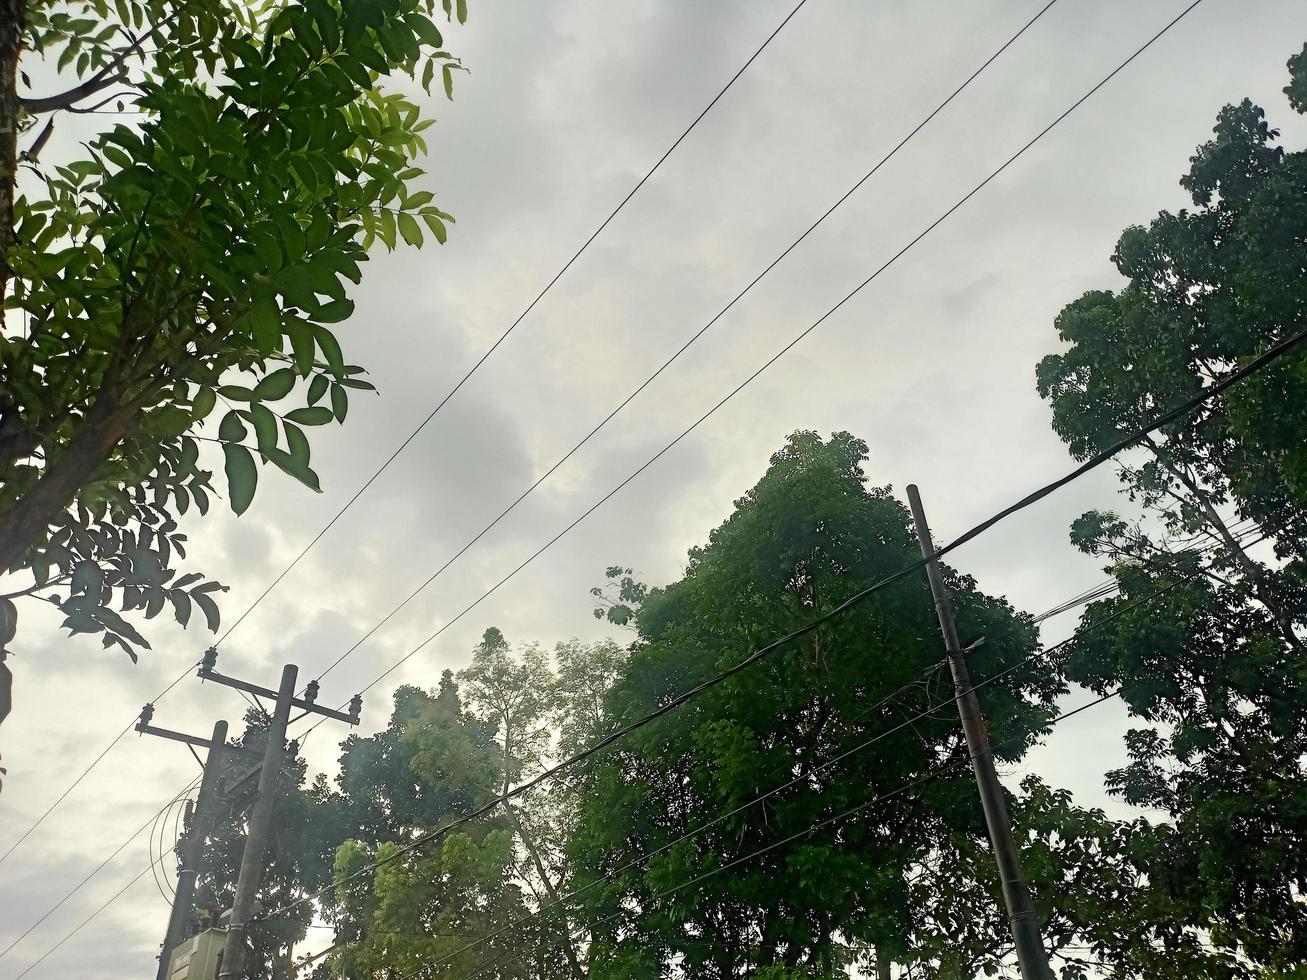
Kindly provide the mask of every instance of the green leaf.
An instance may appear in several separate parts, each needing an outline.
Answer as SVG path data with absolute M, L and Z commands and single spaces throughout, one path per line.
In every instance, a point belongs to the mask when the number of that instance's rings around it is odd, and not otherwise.
M 283 398 L 293 389 L 296 378 L 296 372 L 288 367 L 276 370 L 260 380 L 254 389 L 254 395 L 257 399 L 274 401 Z
M 224 446 L 225 464 L 225 472 L 228 480 L 229 500 L 232 510 L 238 515 L 244 513 L 253 499 L 257 483 L 257 471 L 253 456 L 247 448 L 227 442 Z
M 225 442 L 232 443 L 239 443 L 244 439 L 248 430 L 234 409 L 226 413 L 219 427 L 219 438 Z
M 326 362 L 333 372 L 338 376 L 345 373 L 343 354 L 334 334 L 328 328 L 318 325 L 313 325 L 313 334 Z
M 257 445 L 260 451 L 265 453 L 268 449 L 276 447 L 278 439 L 278 427 L 276 415 L 264 405 L 255 403 L 251 409 L 251 420 L 255 429 Z
M 191 599 L 199 606 L 205 616 L 207 626 L 210 631 L 215 633 L 219 630 L 220 616 L 218 608 L 212 597 L 202 593 L 191 592 Z
M 335 323 L 343 321 L 352 315 L 355 309 L 354 301 L 347 299 L 336 299 L 321 306 L 314 312 L 313 319 L 320 323 Z
M 192 417 L 197 420 L 206 418 L 216 405 L 216 391 L 210 386 L 200 386 L 192 400 Z
M 431 211 L 421 213 L 423 218 L 440 244 L 445 244 L 447 239 L 447 230 L 441 219 Z
M 314 333 L 311 325 L 299 319 L 289 320 L 288 331 L 291 341 L 295 367 L 302 377 L 307 377 L 313 368 L 316 350 L 314 340 Z
M 308 465 L 310 461 L 310 445 L 302 429 L 288 421 L 283 420 L 283 427 L 285 431 L 289 453 L 296 462 L 304 466 Z
M 316 492 L 321 492 L 318 478 L 315 472 L 304 463 L 282 450 L 274 450 L 269 455 L 270 460 L 286 473 L 294 477 Z
M 413 216 L 406 212 L 400 212 L 397 216 L 399 231 L 404 241 L 411 246 L 420 247 L 423 239 L 421 227 Z
M 319 374 L 314 376 L 313 380 L 310 384 L 307 397 L 307 401 L 309 405 L 314 405 L 326 394 L 330 383 L 326 375 Z
M 453 95 L 453 73 L 451 69 L 448 65 L 442 65 L 442 71 L 443 85 L 447 99 L 452 101 Z
M 420 13 L 412 13 L 404 15 L 404 20 L 422 42 L 435 48 L 443 47 L 443 37 L 434 23 Z
M 297 408 L 285 414 L 285 419 L 302 425 L 314 426 L 325 424 L 333 419 L 334 415 L 331 409 L 321 406 Z
M 17 616 L 17 607 L 9 598 L 0 598 L 0 649 L 4 649 L 14 638 L 16 634 Z
M 191 597 L 180 589 L 172 589 L 167 593 L 168 597 L 174 608 L 176 621 L 184 627 L 188 624 L 192 611 Z
M 218 393 L 225 398 L 232 400 L 243 401 L 247 402 L 253 400 L 254 396 L 253 390 L 246 386 L 230 385 L 224 385 L 218 389 Z
M 338 422 L 343 423 L 345 420 L 348 408 L 348 396 L 346 391 L 340 384 L 333 384 L 331 387 L 331 398 L 332 410 Z
M 317 305 L 315 279 L 312 269 L 303 264 L 297 264 L 282 270 L 276 278 L 277 287 L 290 304 L 304 310 L 312 309 Z
M 275 300 L 268 299 L 256 303 L 251 307 L 247 319 L 252 337 L 258 350 L 266 355 L 279 349 L 282 332 L 281 312 Z

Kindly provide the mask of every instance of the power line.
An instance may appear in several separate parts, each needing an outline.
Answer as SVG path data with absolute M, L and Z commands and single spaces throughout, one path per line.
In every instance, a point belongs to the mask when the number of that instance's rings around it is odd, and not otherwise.
M 358 500 L 508 337 L 624 208 L 635 195 L 726 94 L 807 2 L 800 0 L 642 177 L 532 300 L 523 311 L 408 436 L 331 519 L 219 637 L 213 645 L 220 646 Z M 134 718 L 60 795 L 45 813 L 40 816 L 0 858 L 1 864 L 99 764 L 105 756 L 134 725 Z M 157 703 L 197 665 L 198 660 L 152 700 Z
M 364 687 L 363 692 L 370 690 L 492 595 L 667 453 L 836 312 L 1003 172 L 1199 5 L 1203 0 L 1193 0 L 1189 5 L 996 169 L 926 227 L 820 317 L 782 348 L 700 417 L 527 558 Z M 1007 517 L 1096 467 L 1153 429 L 1149 428 L 1135 433 L 1117 448 L 1097 457 L 1054 484 L 1035 492 L 987 521 L 937 553 L 942 556 Z M 1174 412 L 1176 416 L 1183 414 L 1243 376 L 1243 372 L 1235 372 L 1224 381 L 1212 386 L 1202 395 Z M 900 577 L 924 566 L 924 558 L 900 573 Z M 798 636 L 801 632 L 776 642 L 781 645 Z M 1163 418 L 1154 428 L 1165 424 L 1171 419 Z M 810 626 L 814 630 L 824 619 Z
M 1174 411 L 1156 422 L 1151 426 L 1126 438 L 1113 449 L 1092 459 L 1080 467 L 1070 475 L 1038 491 L 1031 495 L 980 525 L 973 529 L 943 548 L 936 552 L 935 557 L 944 555 L 974 537 L 991 527 L 999 521 L 1021 509 L 1031 504 L 1074 479 L 1087 472 L 1117 453 L 1130 446 L 1139 438 L 1143 435 L 1167 424 L 1171 421 L 1200 404 L 1249 374 L 1254 370 L 1258 369 L 1277 357 L 1282 356 L 1290 347 L 1303 339 L 1304 334 L 1299 334 L 1285 341 L 1281 344 L 1267 352 L 1227 378 L 1215 385 L 1202 395 L 1193 400 L 1188 404 Z M 947 212 L 916 239 L 907 246 L 895 256 L 895 260 L 900 255 L 901 255 L 917 241 L 941 222 L 977 191 L 995 177 L 1022 153 L 1031 146 L 1054 126 L 1086 99 L 1118 72 L 1169 29 L 1198 4 L 1202 0 L 1196 0 L 1187 8 L 1164 29 L 1156 35 L 1125 62 L 1114 71 L 1102 82 L 1083 98 L 1078 103 L 1056 120 L 1033 140 L 1028 144 L 997 171 L 988 178 L 965 198 Z M 912 566 L 897 573 L 889 579 L 885 580 L 873 589 L 852 598 L 848 602 L 833 613 L 804 628 L 778 641 L 769 647 L 762 650 L 758 651 L 743 663 L 734 668 L 727 674 L 722 676 L 712 683 L 720 683 L 726 676 L 730 676 L 737 672 L 749 663 L 761 656 L 766 654 L 780 645 L 811 631 L 835 614 L 841 613 L 851 606 L 855 602 L 860 601 L 868 595 L 874 590 L 877 591 L 882 588 L 902 577 L 910 571 L 921 567 L 924 563 L 924 559 L 917 562 Z M 810 328 L 802 335 L 788 346 L 791 346 L 813 329 L 828 316 L 841 306 L 859 290 L 855 290 L 825 316 Z M 665 710 L 660 711 L 659 714 L 666 713 L 666 711 L 680 703 L 684 703 L 684 700 L 688 700 L 688 696 L 683 696 Z M 516 790 L 510 795 L 517 795 L 518 792 L 523 792 L 530 788 L 529 784 Z M 590 754 L 601 746 L 596 746 L 586 752 L 586 755 Z M 779 353 L 768 365 L 764 365 L 764 369 L 780 357 Z M 692 696 L 704 687 L 693 692 L 689 692 L 689 696 Z M 872 279 L 887 266 L 884 267 L 871 277 Z M 781 351 L 781 355 L 789 348 L 787 347 Z M 761 373 L 761 368 L 753 377 L 757 377 L 757 373 Z M 568 762 L 576 762 L 578 757 Z M 870 281 L 870 278 L 862 284 L 863 285 Z M 736 388 L 737 393 L 741 388 Z M 675 440 L 679 441 L 683 436 Z M 504 799 L 510 798 L 507 795 Z M 500 802 L 497 799 L 494 803 Z M 718 408 L 724 401 L 717 406 Z M 858 289 L 863 288 L 860 285 Z M 519 569 L 525 566 L 519 566 Z
M 148 829 L 152 828 L 159 816 L 165 812 L 179 796 L 183 795 L 199 783 L 201 777 L 197 776 L 185 787 L 162 807 L 154 812 L 148 820 L 125 840 L 107 857 L 34 922 L 22 933 L 8 944 L 0 953 L 0 960 L 9 953 L 88 883 L 138 837 Z M 151 862 L 149 870 L 157 862 Z
M 965 534 L 928 557 L 920 559 L 858 593 L 828 613 L 782 638 L 756 650 L 741 662 L 666 702 L 660 707 L 604 736 L 590 746 L 500 796 L 396 849 L 386 857 L 369 864 L 317 891 L 309 893 L 259 918 L 273 918 L 365 874 L 376 870 L 409 852 L 477 819 L 498 806 L 526 793 L 633 732 L 644 727 L 705 691 L 723 682 L 792 640 L 813 631 L 823 623 L 843 614 L 860 602 L 948 551 L 967 538 Z M 1199 566 L 1166 586 L 1113 612 L 1050 648 L 1035 653 L 970 689 L 975 690 L 1001 679 L 1037 658 L 1046 656 L 1077 638 L 1169 592 L 1206 571 Z M 936 707 L 906 721 L 889 733 L 895 732 L 938 711 Z M 1139 439 L 1152 428 L 1135 432 L 1133 439 Z M 906 687 L 877 703 L 883 705 Z M 1307 337 L 1307 331 L 1298 338 Z
M 1031 654 L 1014 664 L 974 685 L 972 691 L 981 689 L 1000 680 L 1037 659 L 1043 659 L 1089 633 L 1099 629 L 1165 595 L 1189 581 L 1207 573 L 1207 568 L 1197 567 L 1183 574 L 1168 584 L 1113 610 L 1105 616 L 1081 627 L 1064 640 Z M 721 815 L 594 881 L 511 923 L 492 934 L 481 938 L 480 942 L 488 941 L 532 916 L 538 915 L 639 864 L 797 783 L 800 779 L 793 779 Z M 928 719 L 944 706 L 957 700 L 961 695 L 955 695 L 819 765 L 805 779 L 922 720 Z M 851 719 L 852 724 L 918 684 L 914 680 L 879 699 L 868 709 Z M 321 891 L 304 897 L 261 918 L 265 920 L 285 913 L 305 901 L 321 895 Z M 1047 727 L 1120 693 L 1119 690 L 1047 723 Z M 331 887 L 336 887 L 387 862 L 377 862 L 362 869 L 357 873 L 334 882 Z M 466 819 L 439 829 L 438 833 L 443 834 L 466 822 Z M 1263 534 L 1249 544 L 1257 545 L 1269 537 Z M 1015 740 L 1009 739 L 997 744 L 1004 745 Z
M 820 226 L 888 163 L 922 130 L 946 108 L 1053 6 L 1058 0 L 1049 1 L 992 54 L 813 222 L 753 278 L 721 309 L 560 458 L 519 495 L 488 524 L 434 571 L 427 579 L 316 676 L 324 678 L 423 592 L 456 561 L 496 527 L 529 496 L 563 466 L 714 326 Z
M 9 847 L 0 858 L 0 865 L 25 842 L 28 838 L 99 764 L 104 758 L 133 728 L 137 719 L 135 717 L 114 737 L 96 757 L 60 794 L 50 805 Z M 156 702 L 174 689 L 190 672 L 198 661 L 176 677 L 154 700 Z
M 902 785 L 812 824 L 801 830 L 713 868 L 677 885 L 652 892 L 646 901 L 665 898 L 714 876 L 753 860 L 772 851 L 804 839 L 816 831 L 825 828 L 969 764 L 971 759 L 964 756 Z M 1118 696 L 1119 690 L 1101 696 L 1064 713 L 1044 724 L 1041 729 L 1045 731 L 1066 720 Z M 412 980 L 428 970 L 446 963 L 491 937 L 487 936 L 403 976 L 399 980 Z M 616 912 L 589 922 L 585 928 L 590 930 L 622 914 L 620 907 Z M 461 979 L 467 980 L 495 964 L 486 963 Z M 661 848 L 635 860 L 640 864 L 660 852 Z M 1025 739 L 1029 735 L 1023 734 L 998 744 L 1002 745 Z M 545 908 L 555 908 L 559 903 L 554 902 Z M 542 913 L 538 911 L 525 918 L 532 917 Z M 490 936 L 501 934 L 498 930 Z
M 119 890 L 76 926 L 62 937 L 48 950 L 21 972 L 15 976 L 14 980 L 20 980 L 27 975 L 115 902 L 143 877 L 149 869 L 153 867 L 155 862 L 152 862 L 150 866 L 140 871 Z
M 175 809 L 179 820 L 184 807 L 184 799 L 189 791 L 189 787 L 174 796 L 170 802 L 159 814 L 154 821 L 147 839 L 150 857 L 153 864 L 157 853 L 158 861 L 152 873 L 156 887 L 166 904 L 172 901 L 169 892 L 175 892 L 175 888 L 169 880 L 164 859 L 170 849 L 165 842 L 169 819 Z
M 1063 613 L 1110 595 L 1119 589 L 1119 579 L 1110 578 L 1049 609 L 1033 618 L 1033 623 L 1038 624 Z M 1261 531 L 1255 519 L 1249 518 L 1238 522 L 1229 529 L 1235 541 L 1242 542 Z M 1222 542 L 1215 542 L 1206 548 L 1185 549 L 1179 554 L 1190 554 L 1199 555 L 1221 550 Z
M 453 397 L 528 315 L 609 224 L 714 107 L 808 1 L 799 0 L 779 24 L 659 158 L 520 314 L 450 390 L 361 487 L 222 635 L 214 645 L 220 645 L 276 587 L 369 488 Z
M 541 915 L 638 866 L 682 843 L 795 785 L 809 781 L 813 776 L 846 760 L 885 739 L 914 726 L 917 722 L 930 719 L 943 707 L 957 702 L 966 693 L 978 691 L 997 682 L 1037 660 L 1045 659 L 1078 639 L 1151 602 L 1201 574 L 1201 569 L 1196 569 L 1164 587 L 1114 610 L 1102 618 L 1082 627 L 1060 642 L 1024 657 L 1020 661 L 974 685 L 967 692 L 957 693 L 821 763 L 813 769 L 772 788 L 733 808 L 628 861 L 624 864 L 475 940 L 428 966 L 439 966 L 506 933 L 532 918 Z M 914 685 L 909 684 L 879 700 L 873 708 L 884 705 Z M 862 712 L 854 720 L 863 718 L 869 712 Z M 999 744 L 1010 744 L 1011 738 Z

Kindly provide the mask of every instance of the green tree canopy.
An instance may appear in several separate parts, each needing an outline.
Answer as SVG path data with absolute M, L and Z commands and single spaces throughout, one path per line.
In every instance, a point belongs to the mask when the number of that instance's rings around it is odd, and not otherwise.
M 0 572 L 31 576 L 0 608 L 6 621 L 16 617 L 15 598 L 43 595 L 60 606 L 70 631 L 96 633 L 133 656 L 149 643 L 119 612 L 172 613 L 185 626 L 196 608 L 217 629 L 216 583 L 174 570 L 186 547 L 176 520 L 193 507 L 203 514 L 214 496 L 213 468 L 225 470 L 221 487 L 237 514 L 247 509 L 268 463 L 316 490 L 308 430 L 346 418 L 350 391 L 371 388 L 345 356 L 336 327 L 354 311 L 349 294 L 373 241 L 419 245 L 427 232 L 443 242 L 448 217 L 416 183 L 428 120 L 390 78 L 401 76 L 450 89 L 457 62 L 444 50 L 435 0 L 315 0 L 217 4 L 178 0 L 7 0 L 0 12 L 0 290 L 5 308 L 0 356 Z M 58 112 L 91 108 L 107 98 L 139 115 L 111 123 L 67 158 L 54 160 L 49 139 Z M 62 91 L 26 93 L 28 68 Z M 220 443 L 221 463 L 202 448 Z
M 1307 961 L 1307 681 L 1307 549 L 1307 351 L 1297 350 L 1149 440 L 1119 468 L 1124 489 L 1143 512 L 1137 524 L 1105 512 L 1091 512 L 1075 522 L 1071 537 L 1083 550 L 1105 556 L 1121 587 L 1120 595 L 1089 607 L 1086 625 L 1119 615 L 1113 624 L 1088 632 L 1072 646 L 1067 675 L 1097 691 L 1120 690 L 1139 724 L 1126 735 L 1130 764 L 1109 776 L 1109 787 L 1131 803 L 1163 810 L 1171 819 L 1153 829 L 1151 877 L 1187 902 L 1196 921 L 1207 921 L 1214 942 L 1273 972 L 1301 969 Z M 1037 371 L 1038 389 L 1052 406 L 1055 429 L 1078 458 L 1085 458 L 1155 414 L 1205 389 L 1257 354 L 1307 328 L 1307 151 L 1286 152 L 1262 109 L 1247 100 L 1220 110 L 1213 139 L 1198 148 L 1182 181 L 1194 208 L 1159 214 L 1148 226 L 1126 229 L 1112 259 L 1128 283 L 1116 292 L 1089 292 L 1063 309 L 1055 326 L 1067 348 L 1042 360 Z M 1290 59 L 1289 102 L 1297 112 L 1307 111 L 1307 53 Z M 1268 537 L 1274 550 L 1260 558 L 1251 545 Z M 1131 613 L 1125 605 L 1165 592 Z
M 943 834 L 984 837 L 950 689 L 940 688 L 943 653 L 925 575 L 885 590 L 612 747 L 590 773 L 573 848 L 579 881 L 599 883 L 583 897 L 596 928 L 590 949 L 591 977 L 827 976 L 868 944 L 900 962 L 909 958 L 914 938 L 911 877 Z M 819 615 L 919 556 L 909 514 L 887 489 L 866 485 L 867 446 L 844 432 L 825 439 L 799 431 L 772 458 L 769 470 L 702 547 L 692 549 L 683 579 L 640 595 L 630 663 L 609 695 L 610 715 L 632 720 Z M 1061 683 L 1040 661 L 1021 663 L 1035 649 L 1035 629 L 1001 600 L 984 595 L 969 578 L 948 571 L 963 639 L 986 641 L 969 655 L 976 679 L 1012 672 L 982 690 L 983 706 L 1002 758 L 1018 759 L 1047 719 Z M 906 793 L 791 845 L 675 892 L 676 887 L 859 803 L 931 776 L 930 789 Z M 633 857 L 656 849 L 794 776 L 807 778 L 764 804 L 741 811 L 637 867 L 600 882 Z M 838 767 L 821 765 L 920 711 L 928 691 L 943 703 L 940 711 L 883 739 Z

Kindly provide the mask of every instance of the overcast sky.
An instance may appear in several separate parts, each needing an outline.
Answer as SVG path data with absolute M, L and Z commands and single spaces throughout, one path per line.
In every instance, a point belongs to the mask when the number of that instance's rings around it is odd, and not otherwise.
M 495 624 L 513 641 L 601 637 L 586 591 L 617 561 L 655 585 L 678 578 L 688 548 L 705 540 L 793 429 L 850 430 L 870 443 L 869 479 L 878 484 L 919 483 L 938 538 L 951 536 L 1070 466 L 1032 384 L 1035 361 L 1054 347 L 1053 316 L 1082 291 L 1120 283 L 1108 259 L 1122 227 L 1187 203 L 1176 181 L 1224 103 L 1251 96 L 1296 147 L 1307 134 L 1284 100 L 1285 60 L 1307 40 L 1307 6 L 1295 0 L 1207 0 L 1157 45 L 685 441 L 367 697 L 364 730 L 384 726 L 397 683 L 433 685 L 443 669 L 464 667 L 479 633 Z M 311 678 L 498 513 L 706 321 L 1044 3 L 812 0 L 493 357 L 312 553 L 222 647 L 221 668 L 274 685 L 285 661 Z M 318 496 L 267 471 L 252 510 L 237 521 L 220 503 L 203 522 L 189 521 L 194 565 L 231 586 L 222 608 L 231 623 L 493 341 L 790 9 L 794 0 L 529 3 L 471 4 L 469 23 L 446 36 L 471 73 L 457 78 L 455 101 L 422 99 L 435 118 L 426 185 L 457 219 L 447 246 L 376 255 L 342 336 L 347 358 L 368 367 L 381 396 L 355 398 L 345 427 L 315 430 L 314 461 L 326 492 Z M 1060 0 L 1030 32 L 669 371 L 499 527 L 323 682 L 323 701 L 340 702 L 450 619 L 683 429 L 899 249 L 1183 8 L 1182 0 Z M 152 651 L 137 665 L 29 615 L 18 640 L 16 709 L 0 732 L 7 781 L 0 799 L 0 851 L 37 817 L 137 711 L 211 642 L 209 634 L 151 622 Z M 181 745 L 130 735 L 0 869 L 0 948 L 6 946 L 197 773 Z M 956 553 L 953 564 L 1035 613 L 1103 579 L 1101 567 L 1071 549 L 1065 529 L 1088 506 L 1117 506 L 1110 472 L 1085 479 Z M 167 910 L 149 874 L 30 975 L 136 980 L 152 972 Z M 1101 774 L 1120 762 L 1124 710 L 1107 704 L 1058 729 L 1030 766 L 1085 801 L 1127 813 L 1101 792 Z M 0 978 L 12 978 L 149 862 L 144 835 L 0 963 Z M 239 725 L 243 704 L 231 690 L 188 679 L 159 705 L 155 724 L 205 733 L 217 716 Z M 332 773 L 342 726 L 323 725 L 305 748 L 313 765 Z M 1075 628 L 1074 614 L 1049 623 L 1050 641 Z

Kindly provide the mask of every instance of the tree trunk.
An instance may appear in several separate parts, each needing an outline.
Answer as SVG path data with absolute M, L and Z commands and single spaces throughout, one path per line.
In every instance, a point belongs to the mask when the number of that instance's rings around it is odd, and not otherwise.
M 1157 447 L 1153 445 L 1154 453 L 1163 467 L 1185 486 L 1194 497 L 1208 522 L 1220 538 L 1229 554 L 1242 569 L 1257 598 L 1275 619 L 1285 639 L 1294 650 L 1303 652 L 1303 644 L 1294 631 L 1292 621 L 1283 605 L 1270 594 L 1262 568 L 1252 560 L 1221 519 L 1202 487 L 1181 468 L 1173 464 L 1163 456 Z
M 122 440 L 141 409 L 135 404 L 122 405 L 108 392 L 103 391 L 83 424 L 64 451 L 49 465 L 39 481 L 10 511 L 0 517 L 0 572 L 13 571 L 21 567 L 26 552 L 39 538 L 52 521 L 69 506 L 77 493 Z
M 891 961 L 889 957 L 882 952 L 880 948 L 875 948 L 875 962 L 877 974 L 877 980 L 891 980 L 892 976 L 891 969 Z
M 533 836 L 525 829 L 512 805 L 505 800 L 504 805 L 512 826 L 523 842 L 541 880 L 549 899 L 559 908 L 563 908 L 559 894 L 548 872 Z M 585 980 L 586 974 L 581 964 L 571 935 L 569 918 L 563 913 L 561 919 L 564 952 L 573 975 L 578 980 Z
M 0 332 L 4 326 L 3 300 L 7 296 L 10 278 L 9 250 L 14 237 L 13 216 L 18 160 L 17 146 L 20 109 L 17 89 L 19 61 L 22 49 L 28 0 L 0 0 L 0 222 L 4 223 L 0 230 Z

